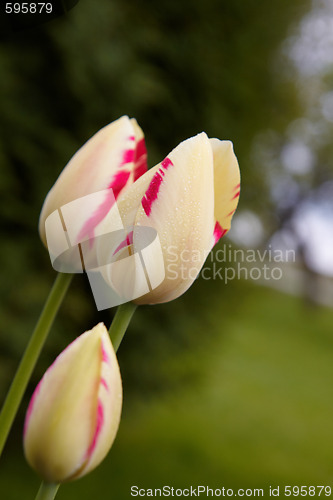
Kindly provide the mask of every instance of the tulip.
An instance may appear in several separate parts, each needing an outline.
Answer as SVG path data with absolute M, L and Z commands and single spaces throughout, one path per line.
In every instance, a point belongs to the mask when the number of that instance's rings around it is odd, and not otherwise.
M 70 481 L 85 475 L 99 464 L 107 454 L 114 440 L 119 425 L 122 402 L 122 389 L 120 373 L 116 357 L 107 330 L 101 322 L 91 330 L 81 335 L 60 354 L 46 372 L 34 392 L 27 410 L 24 431 L 24 448 L 27 461 L 42 477 L 46 482 L 55 483 Z
M 56 182 L 48 194 L 43 205 L 39 222 L 39 232 L 44 245 L 48 245 L 45 228 L 45 222 L 50 215 L 70 203 L 93 193 L 107 191 L 102 200 L 98 199 L 97 204 L 89 209 L 87 217 L 83 217 L 77 212 L 74 222 L 76 222 L 75 234 L 76 244 L 88 237 L 92 243 L 95 235 L 95 228 L 103 219 L 121 192 L 138 179 L 147 169 L 147 156 L 143 132 L 134 119 L 123 116 L 100 130 L 77 151 L 61 173 Z M 51 233 L 50 237 L 56 240 L 60 235 Z M 58 225 L 54 225 L 54 232 L 59 231 Z
M 119 273 L 113 271 L 116 261 L 120 262 L 127 255 L 134 255 L 142 249 L 142 228 L 149 227 L 157 231 L 159 238 L 162 260 L 158 252 L 150 251 L 143 259 L 146 266 L 146 276 L 150 283 L 149 291 L 133 301 L 139 304 L 147 304 L 167 302 L 180 296 L 190 287 L 200 271 L 210 250 L 229 229 L 232 217 L 237 207 L 240 190 L 240 175 L 238 163 L 231 142 L 208 138 L 204 132 L 180 143 L 162 162 L 143 175 L 117 199 L 117 213 L 121 216 L 124 227 L 130 228 L 126 237 L 122 242 L 106 244 L 104 239 L 101 244 L 97 243 L 97 253 L 101 272 L 106 282 L 113 289 L 123 295 L 123 284 L 127 277 L 120 278 Z M 113 230 L 116 212 L 112 208 L 101 224 L 101 232 L 106 233 Z M 139 290 L 143 273 L 133 264 L 128 268 L 135 282 L 131 288 Z M 152 286 L 153 282 L 160 283 L 156 287 Z

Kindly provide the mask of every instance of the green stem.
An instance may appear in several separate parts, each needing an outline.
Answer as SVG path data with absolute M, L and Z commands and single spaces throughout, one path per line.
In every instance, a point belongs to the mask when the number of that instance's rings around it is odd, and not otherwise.
M 60 485 L 58 484 L 48 483 L 42 482 L 40 488 L 38 492 L 35 500 L 53 500 L 55 497 L 58 489 Z
M 7 438 L 31 375 L 55 317 L 65 295 L 73 275 L 67 274 L 59 273 L 54 283 L 34 331 L 24 354 L 9 391 L 0 415 L 0 457 Z
M 115 351 L 117 351 L 133 315 L 137 307 L 137 305 L 131 302 L 129 302 L 119 306 L 116 313 L 109 330 L 110 335 Z

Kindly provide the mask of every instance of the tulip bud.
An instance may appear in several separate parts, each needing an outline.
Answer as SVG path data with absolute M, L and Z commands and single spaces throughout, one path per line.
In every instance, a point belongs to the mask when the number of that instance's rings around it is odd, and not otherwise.
M 240 175 L 238 163 L 231 142 L 208 138 L 204 132 L 180 143 L 162 162 L 144 174 L 117 199 L 117 214 L 112 208 L 99 227 L 105 234 L 115 226 L 115 216 L 120 214 L 124 227 L 131 227 L 131 232 L 117 248 L 102 241 L 97 244 L 97 252 L 103 278 L 112 289 L 120 290 L 125 278 L 120 279 L 114 271 L 116 259 L 124 259 L 124 255 L 135 256 L 140 250 L 140 232 L 135 229 L 147 227 L 154 228 L 159 238 L 159 242 L 149 254 L 149 268 L 146 263 L 145 273 L 149 282 L 149 291 L 134 300 L 137 304 L 149 304 L 166 302 L 177 298 L 189 288 L 197 277 L 211 249 L 224 234 L 229 230 L 232 216 L 236 209 L 240 190 Z M 139 277 L 144 275 L 140 270 L 140 259 L 135 270 L 127 267 L 138 289 Z M 155 282 L 157 286 L 151 286 Z
M 76 244 L 88 237 L 93 242 L 95 228 L 103 219 L 120 193 L 130 185 L 147 170 L 147 156 L 143 132 L 134 119 L 123 116 L 100 130 L 87 142 L 81 147 L 65 167 L 44 201 L 39 222 L 39 230 L 42 241 L 47 246 L 45 223 L 49 216 L 71 202 L 78 200 L 88 195 L 108 190 L 110 194 L 101 199 L 97 197 L 96 205 L 90 205 L 88 212 L 88 216 L 77 213 L 74 219 Z M 50 234 L 51 239 L 55 239 L 60 236 Z M 57 225 L 54 230 L 59 232 Z M 92 197 L 89 202 L 93 204 Z
M 33 393 L 26 415 L 24 430 L 24 450 L 28 462 L 47 482 L 58 483 L 76 479 L 88 473 L 102 461 L 108 452 L 115 438 L 120 420 L 122 401 L 122 387 L 118 362 L 107 331 L 104 324 L 100 323 L 91 330 L 81 335 L 60 354 L 46 372 Z

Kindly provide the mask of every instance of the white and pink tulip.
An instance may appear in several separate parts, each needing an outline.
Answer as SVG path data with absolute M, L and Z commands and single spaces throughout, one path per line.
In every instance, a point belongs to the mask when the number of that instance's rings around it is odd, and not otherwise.
M 136 120 L 123 116 L 100 130 L 78 150 L 63 170 L 44 201 L 39 222 L 39 230 L 42 241 L 46 245 L 45 221 L 51 214 L 70 203 L 91 194 L 106 191 L 102 200 L 97 198 L 97 204 L 92 206 L 88 217 L 82 220 L 79 213 L 77 217 L 78 224 L 75 237 L 78 242 L 88 238 L 92 243 L 95 235 L 95 229 L 104 218 L 120 194 L 147 171 L 147 155 L 143 133 Z M 90 203 L 94 202 L 90 198 Z
M 111 209 L 101 224 L 102 232 L 106 233 L 112 230 L 116 216 L 121 216 L 124 227 L 132 228 L 127 237 L 117 246 L 97 245 L 98 258 L 101 265 L 118 259 L 123 259 L 127 249 L 127 255 L 134 255 L 140 248 L 140 232 L 135 229 L 146 226 L 156 229 L 161 246 L 156 248 L 163 253 L 164 278 L 160 284 L 136 300 L 137 304 L 147 304 L 167 302 L 180 296 L 191 286 L 199 273 L 211 249 L 230 228 L 232 217 L 237 207 L 240 191 L 240 175 L 238 163 L 231 142 L 208 138 L 204 132 L 180 143 L 161 163 L 149 170 L 117 198 L 117 211 Z M 113 273 L 114 264 L 103 267 L 104 280 L 115 290 L 121 290 L 120 279 L 127 280 Z M 160 255 L 150 254 L 149 272 L 151 277 L 162 275 Z M 134 275 L 136 271 L 130 268 L 129 272 Z M 135 285 L 140 289 L 140 284 Z
M 27 460 L 46 482 L 59 483 L 76 479 L 88 473 L 102 461 L 108 452 L 115 438 L 120 420 L 122 401 L 122 386 L 118 362 L 105 326 L 101 323 L 81 335 L 60 354 L 46 372 L 33 393 L 26 415 L 24 431 L 24 449 Z

